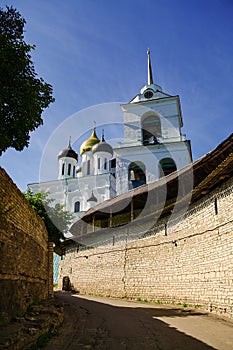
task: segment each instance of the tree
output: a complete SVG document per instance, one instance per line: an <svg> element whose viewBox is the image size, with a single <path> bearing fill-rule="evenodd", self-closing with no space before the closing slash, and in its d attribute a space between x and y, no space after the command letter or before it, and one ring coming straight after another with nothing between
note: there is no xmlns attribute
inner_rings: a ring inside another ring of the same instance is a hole
<svg viewBox="0 0 233 350"><path fill-rule="evenodd" d="M24 147L28 147L30 138L29 133L44 123L41 116L44 109L48 107L50 103L54 101L52 94L52 87L41 78L38 78L33 64L31 58L30 53L35 47L24 42L24 30L25 20L16 9L7 6L5 11L0 7L0 104L0 156L7 148L12 147L19 151L23 150Z"/></svg>
<svg viewBox="0 0 233 350"><path fill-rule="evenodd" d="M54 200L48 198L49 194L48 192L39 192L34 194L29 189L23 193L28 201L37 214L41 217L45 224L48 234L49 241L55 243L56 246L59 247L61 243L65 238L64 233L68 232L68 229L73 217L72 213L65 211L62 205L58 204L57 203L54 207L50 205Z"/></svg>

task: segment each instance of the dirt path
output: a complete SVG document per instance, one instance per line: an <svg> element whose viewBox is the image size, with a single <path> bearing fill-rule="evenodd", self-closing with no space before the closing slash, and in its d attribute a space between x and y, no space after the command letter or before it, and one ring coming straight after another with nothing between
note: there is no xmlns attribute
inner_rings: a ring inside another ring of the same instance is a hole
<svg viewBox="0 0 233 350"><path fill-rule="evenodd" d="M56 297L64 303L65 315L64 325L59 330L58 335L52 338L44 350L82 350L86 349L105 350L182 350L186 349L191 350L206 350L210 349L233 350L233 323L227 322L214 316L186 309L157 305L119 300L107 298L74 295L67 293L57 292Z"/></svg>

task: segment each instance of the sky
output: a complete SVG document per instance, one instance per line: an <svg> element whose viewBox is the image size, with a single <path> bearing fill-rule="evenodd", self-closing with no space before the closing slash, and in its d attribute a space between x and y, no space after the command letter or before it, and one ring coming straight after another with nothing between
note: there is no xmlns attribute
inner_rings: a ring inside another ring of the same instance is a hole
<svg viewBox="0 0 233 350"><path fill-rule="evenodd" d="M9 148L0 158L0 164L8 173L19 188L24 191L29 183L56 179L58 167L57 155L61 149L66 147L70 136L75 150L79 151L79 146L93 126L93 121L97 121L97 131L105 124L109 124L105 138L114 140L117 132L121 133L123 119L118 111L119 103L128 103L147 82L147 58L146 51L150 47L154 82L162 87L163 91L171 95L180 95L184 127L182 131L191 142L194 161L209 152L232 133L233 87L233 0L149 0L145 1L133 0L120 0L116 1L102 0L70 0L66 1L54 0L2 0L0 6L11 5L17 9L26 20L25 31L25 41L36 46L32 56L37 75L53 86L53 94L56 100L43 114L44 124L31 134L30 146L21 152ZM41 176L41 163L47 170L46 175ZM56 133L57 143L50 143ZM49 151L52 156L45 158ZM116 125L112 114L115 113Z"/></svg>

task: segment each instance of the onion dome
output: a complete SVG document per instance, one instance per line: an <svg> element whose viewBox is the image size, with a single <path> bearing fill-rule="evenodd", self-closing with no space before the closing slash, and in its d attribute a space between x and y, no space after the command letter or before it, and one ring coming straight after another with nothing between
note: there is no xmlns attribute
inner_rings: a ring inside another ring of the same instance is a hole
<svg viewBox="0 0 233 350"><path fill-rule="evenodd" d="M60 151L58 155L58 159L60 159L64 157L74 158L77 162L78 160L78 156L77 152L72 149L71 145L71 141L69 139L69 142L68 147Z"/></svg>
<svg viewBox="0 0 233 350"><path fill-rule="evenodd" d="M102 131L102 138L101 142L100 142L97 144L93 146L92 151L93 154L99 152L106 152L111 154L112 157L113 155L113 150L112 146L105 141L104 137L104 133Z"/></svg>
<svg viewBox="0 0 233 350"><path fill-rule="evenodd" d="M93 146L99 143L100 141L101 140L97 137L96 132L96 127L94 127L94 129L90 137L90 138L83 142L80 148L80 153L81 155L86 152L91 150Z"/></svg>

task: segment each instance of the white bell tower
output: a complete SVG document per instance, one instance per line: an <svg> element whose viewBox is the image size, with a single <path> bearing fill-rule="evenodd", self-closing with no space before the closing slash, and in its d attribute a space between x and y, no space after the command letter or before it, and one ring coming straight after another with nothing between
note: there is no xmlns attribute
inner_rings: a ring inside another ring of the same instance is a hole
<svg viewBox="0 0 233 350"><path fill-rule="evenodd" d="M183 125L179 95L173 96L163 92L161 86L154 84L151 65L150 50L147 51L148 61L148 79L147 83L133 99L129 103L120 105L124 114L124 147L115 149L117 166L116 180L117 186L117 194L123 193L130 189L155 180L176 170L180 169L192 161L190 143L180 131Z"/></svg>

